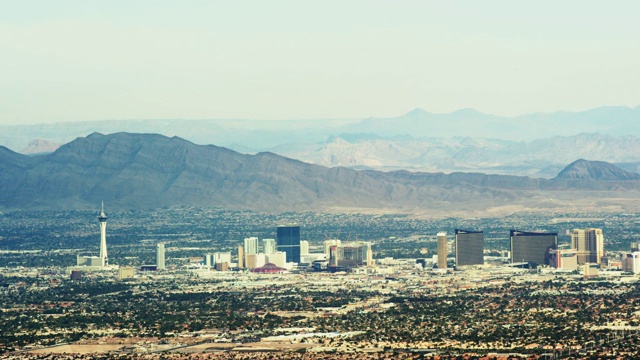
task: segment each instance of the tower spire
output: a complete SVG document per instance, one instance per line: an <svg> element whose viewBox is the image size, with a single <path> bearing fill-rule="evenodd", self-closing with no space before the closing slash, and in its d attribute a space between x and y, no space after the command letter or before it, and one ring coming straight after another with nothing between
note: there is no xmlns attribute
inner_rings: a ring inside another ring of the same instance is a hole
<svg viewBox="0 0 640 360"><path fill-rule="evenodd" d="M104 211L104 201L102 201L102 206L100 215L98 217L100 224L100 239L101 237L100 246L100 257L102 260L102 265L107 267L108 263L108 259L106 241L106 229L107 217Z"/></svg>

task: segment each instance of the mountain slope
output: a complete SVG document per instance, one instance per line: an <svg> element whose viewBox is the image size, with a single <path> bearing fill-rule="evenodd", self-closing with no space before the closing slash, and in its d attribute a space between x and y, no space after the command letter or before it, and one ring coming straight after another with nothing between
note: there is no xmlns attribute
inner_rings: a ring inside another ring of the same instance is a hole
<svg viewBox="0 0 640 360"><path fill-rule="evenodd" d="M49 155L26 159L16 153L7 164L13 166L13 177L0 183L0 202L6 207L82 206L96 203L103 199L124 207L139 208L180 205L223 206L229 208L264 210L296 210L350 204L362 207L376 207L380 203L398 204L404 202L416 204L426 197L433 199L448 197L421 188L419 183L398 183L389 175L356 171L342 168L327 168L289 159L270 153L261 153L253 156L240 154L217 146L199 146L179 138L169 138L159 135L147 135L122 133L105 135L95 133L85 138L78 138ZM17 166L13 163L24 161ZM415 194L410 199L407 194Z"/></svg>
<svg viewBox="0 0 640 360"><path fill-rule="evenodd" d="M590 161L582 159L579 159L570 164L561 171L555 179L560 180L576 180L599 181L615 181L640 180L640 174L628 172L612 164L601 161Z"/></svg>
<svg viewBox="0 0 640 360"><path fill-rule="evenodd" d="M530 207L551 197L561 196L563 190L639 190L640 181L632 180L603 182L594 180L587 187L580 184L567 185L565 178L554 181L524 177L470 173L431 173L359 171L341 167L328 168L290 159L269 152L247 155L212 145L196 145L181 138L158 135L119 133L108 135L95 133L62 146L52 154L29 157L0 148L0 167L8 170L2 172L0 184L0 207L11 209L38 208L94 208L102 199L114 208L144 209L179 205L207 206L264 211L305 211L381 209L403 210L414 209L447 211L460 208L481 210L486 208L507 207L511 210L518 202Z"/></svg>

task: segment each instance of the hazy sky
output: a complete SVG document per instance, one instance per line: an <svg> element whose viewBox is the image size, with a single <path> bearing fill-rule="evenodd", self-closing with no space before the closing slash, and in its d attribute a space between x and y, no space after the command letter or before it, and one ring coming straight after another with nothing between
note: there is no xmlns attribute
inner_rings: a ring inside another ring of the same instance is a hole
<svg viewBox="0 0 640 360"><path fill-rule="evenodd" d="M208 118L290 119L295 118L358 118L370 116L396 116L418 107L433 112L447 112L470 107L486 113L506 115L563 110L578 111L605 105L640 105L640 1L343 1L240 1L32 1L4 1L0 8L0 124L12 124L105 119Z"/></svg>

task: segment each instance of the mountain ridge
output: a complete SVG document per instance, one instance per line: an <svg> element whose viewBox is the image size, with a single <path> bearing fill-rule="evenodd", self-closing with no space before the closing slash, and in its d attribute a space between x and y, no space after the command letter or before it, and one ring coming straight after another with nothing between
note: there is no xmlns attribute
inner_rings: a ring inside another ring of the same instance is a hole
<svg viewBox="0 0 640 360"><path fill-rule="evenodd" d="M604 181L615 181L636 180L640 180L640 174L632 173L624 170L612 164L601 161L590 161L583 159L578 159L565 167L554 179L575 180Z"/></svg>
<svg viewBox="0 0 640 360"><path fill-rule="evenodd" d="M134 133L148 132L181 137L199 144L215 143L223 146L238 145L256 149L266 149L284 144L283 139L293 139L306 142L320 142L332 135L343 133L373 133L380 136L409 135L420 137L444 137L466 136L486 138L497 138L514 141L530 140L550 137L549 129L553 129L553 135L571 136L581 132L599 133L617 136L631 135L640 136L640 111L623 106L611 106L576 112L533 113L516 116L502 116L486 114L473 109L461 109L448 113L436 114L417 108L402 115L382 118L297 120L282 121L256 120L227 120L223 119L203 120L176 119L136 120L112 120L30 125L0 125L0 144L15 151L25 148L29 142L39 138L56 143L65 143L94 131L109 133L124 131Z"/></svg>
<svg viewBox="0 0 640 360"><path fill-rule="evenodd" d="M168 137L156 134L133 134L122 132L108 135L97 133L75 139L48 155L27 156L0 149L0 168L9 168L0 175L0 206L6 209L91 208L102 199L119 208L143 209L176 206L199 206L272 212L283 211L328 211L364 209L379 211L443 211L453 208L478 211L495 208L511 209L518 204L533 208L559 205L547 203L549 197L562 197L566 191L607 192L615 197L624 189L627 197L640 190L640 180L624 179L607 181L591 180L571 181L566 179L550 180L519 176L456 172L450 174L402 171L386 172L367 170L359 171L343 167L326 167L307 163L269 152L247 155L214 145L197 145L179 137Z"/></svg>

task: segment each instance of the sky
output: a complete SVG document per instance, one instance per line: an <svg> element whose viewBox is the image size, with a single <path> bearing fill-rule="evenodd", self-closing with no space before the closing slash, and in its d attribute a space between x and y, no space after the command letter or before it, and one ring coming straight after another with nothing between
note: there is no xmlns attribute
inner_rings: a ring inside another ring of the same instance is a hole
<svg viewBox="0 0 640 360"><path fill-rule="evenodd" d="M581 111L602 106L638 106L640 102L640 1L379 1L375 0L165 1L37 1L5 1L0 7L0 125L46 123L113 119L307 119L385 117L400 115L418 107L437 114L468 108L495 115L512 116L536 112Z"/></svg>

